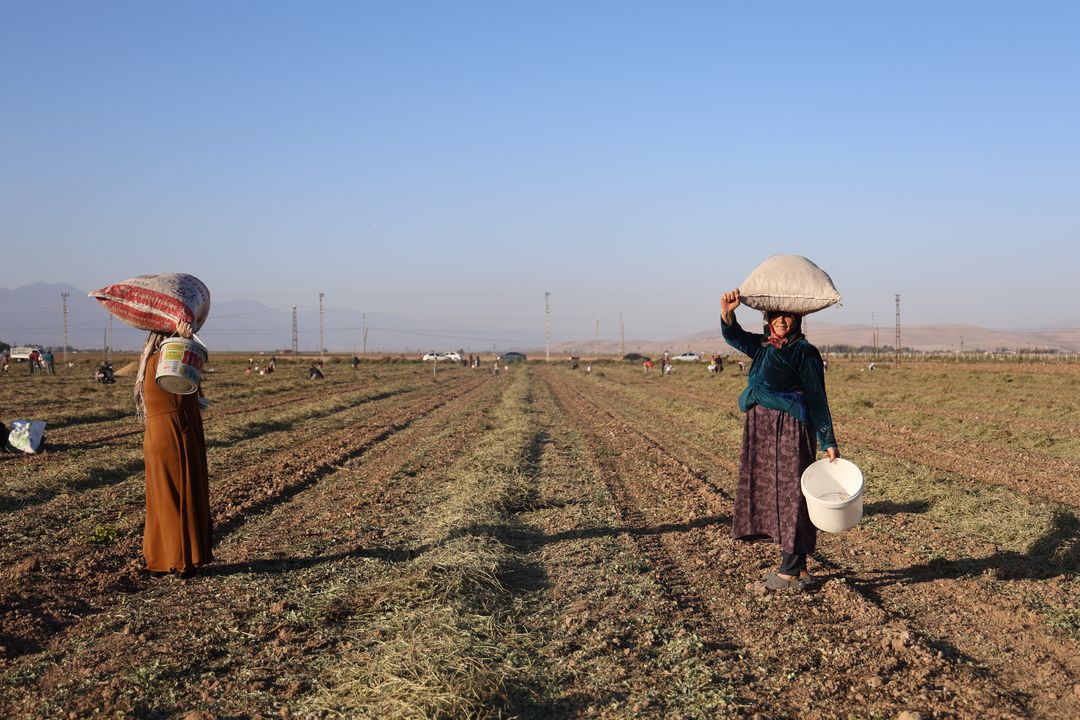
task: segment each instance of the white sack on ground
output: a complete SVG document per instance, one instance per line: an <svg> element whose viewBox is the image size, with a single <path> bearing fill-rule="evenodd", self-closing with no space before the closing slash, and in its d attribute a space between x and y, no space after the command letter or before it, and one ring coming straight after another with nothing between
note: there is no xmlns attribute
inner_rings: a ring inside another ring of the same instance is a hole
<svg viewBox="0 0 1080 720"><path fill-rule="evenodd" d="M778 254L767 258L749 275L739 288L741 302L751 308L762 311L783 310L800 314L816 312L839 302L841 298L829 275L805 257L791 254Z"/></svg>
<svg viewBox="0 0 1080 720"><path fill-rule="evenodd" d="M5 441L6 449L12 452L20 451L26 453L36 453L41 447L46 425L45 421L20 420L11 421L9 434Z"/></svg>

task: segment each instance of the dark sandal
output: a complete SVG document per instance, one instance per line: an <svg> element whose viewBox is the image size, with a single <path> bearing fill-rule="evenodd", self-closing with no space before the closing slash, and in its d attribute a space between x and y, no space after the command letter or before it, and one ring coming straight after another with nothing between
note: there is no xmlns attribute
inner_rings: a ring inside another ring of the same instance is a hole
<svg viewBox="0 0 1080 720"><path fill-rule="evenodd" d="M776 573L767 573L765 577L764 585L766 589L778 591L779 590L788 590L801 591L805 585L802 579L796 577L789 580L781 577Z"/></svg>

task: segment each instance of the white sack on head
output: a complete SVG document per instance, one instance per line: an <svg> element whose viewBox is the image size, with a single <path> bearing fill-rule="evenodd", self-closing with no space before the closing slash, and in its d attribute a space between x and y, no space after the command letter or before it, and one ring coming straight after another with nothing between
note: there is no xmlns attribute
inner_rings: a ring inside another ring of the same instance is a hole
<svg viewBox="0 0 1080 720"><path fill-rule="evenodd" d="M739 288L741 302L751 308L762 311L781 310L801 314L816 312L839 302L841 298L829 275L805 257L791 254L778 254L767 258L749 275Z"/></svg>
<svg viewBox="0 0 1080 720"><path fill-rule="evenodd" d="M179 321L188 322L196 332L204 324L210 308L210 294L208 288L196 277L181 273L165 273L140 276L110 285L90 293L89 297L94 297L111 313L128 324L141 330L170 334L174 332Z"/></svg>

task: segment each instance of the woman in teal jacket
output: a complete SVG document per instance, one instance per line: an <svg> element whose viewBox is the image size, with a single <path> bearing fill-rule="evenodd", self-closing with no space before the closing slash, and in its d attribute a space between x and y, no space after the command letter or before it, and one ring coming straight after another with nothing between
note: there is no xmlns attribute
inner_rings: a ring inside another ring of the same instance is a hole
<svg viewBox="0 0 1080 720"><path fill-rule="evenodd" d="M819 445L831 462L840 457L825 391L823 362L819 352L801 333L801 316L784 310L766 313L765 333L749 333L738 324L734 311L741 303L738 289L724 294L721 299L723 335L728 344L752 359L747 386L739 399L740 409L746 413L733 515L733 538L750 541L769 540L781 546L781 564L776 572L765 574L765 586L771 589L802 589L811 583L806 558L816 550L816 529L810 521L799 483L803 470L815 460Z"/></svg>

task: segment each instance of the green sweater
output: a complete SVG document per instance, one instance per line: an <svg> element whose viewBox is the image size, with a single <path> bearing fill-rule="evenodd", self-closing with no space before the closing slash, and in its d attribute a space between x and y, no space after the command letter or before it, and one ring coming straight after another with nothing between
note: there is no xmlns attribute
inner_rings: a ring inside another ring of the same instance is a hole
<svg viewBox="0 0 1080 720"><path fill-rule="evenodd" d="M810 425L815 432L821 451L837 446L825 388L823 363L819 351L803 336L778 348L767 342L765 335L746 332L734 318L731 326L721 322L723 336L730 346L750 357L752 361L748 377L748 385L739 398L740 409L745 412L755 404L785 412Z"/></svg>

